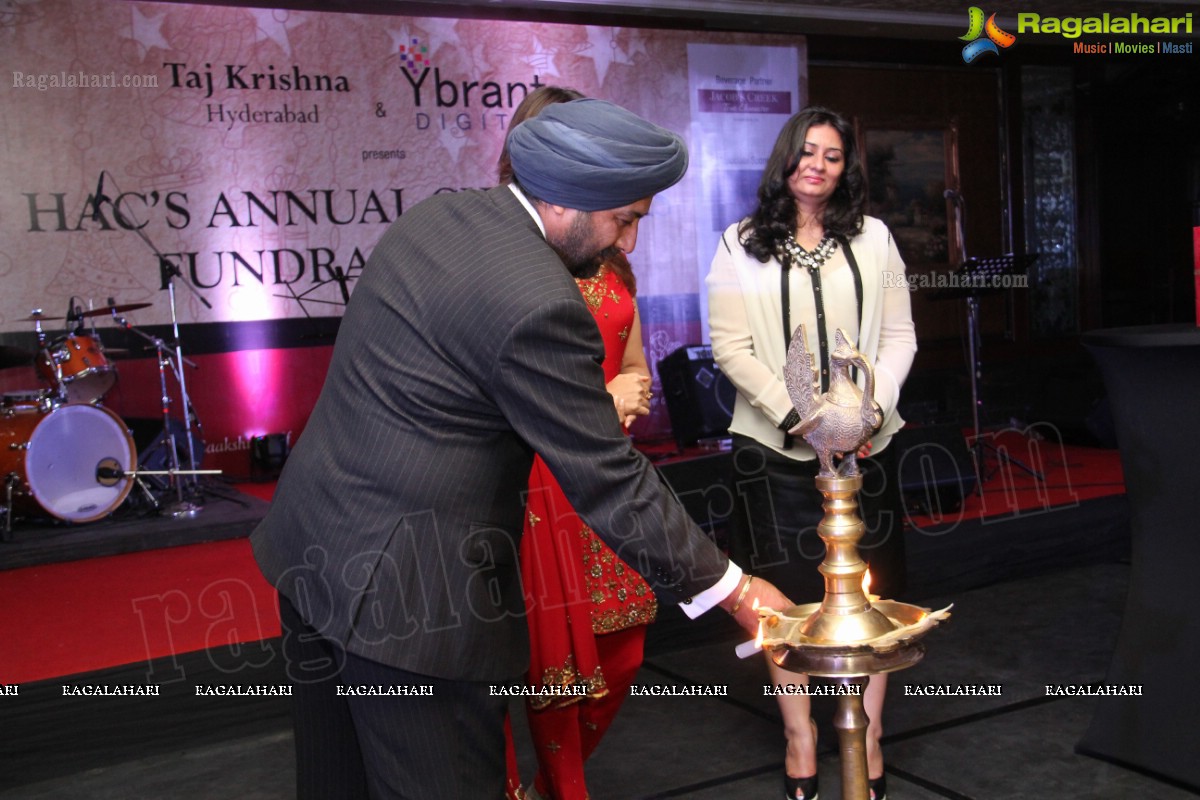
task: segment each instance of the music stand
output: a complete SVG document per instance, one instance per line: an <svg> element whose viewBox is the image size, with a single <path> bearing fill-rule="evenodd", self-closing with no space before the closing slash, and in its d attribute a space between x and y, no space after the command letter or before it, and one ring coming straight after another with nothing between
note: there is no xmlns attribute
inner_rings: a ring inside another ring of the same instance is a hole
<svg viewBox="0 0 1200 800"><path fill-rule="evenodd" d="M974 456L977 478L977 487L982 494L984 482L992 475L983 476L984 448L995 454L998 460L1013 464L1039 481L1045 481L1044 474L981 439L979 377L983 374L980 356L981 340L979 329L979 297L985 294L993 294L1012 288L1013 282L1004 279L1026 274L1038 254L1008 255L965 259L956 271L950 274L947 286L940 288L931 298L935 300L966 298L969 345L968 346L974 439L971 449Z"/></svg>

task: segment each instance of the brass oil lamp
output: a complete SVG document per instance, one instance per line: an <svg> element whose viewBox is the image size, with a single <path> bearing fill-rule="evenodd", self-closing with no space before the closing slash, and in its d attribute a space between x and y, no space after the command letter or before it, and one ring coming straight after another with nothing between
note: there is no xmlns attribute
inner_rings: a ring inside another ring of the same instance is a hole
<svg viewBox="0 0 1200 800"><path fill-rule="evenodd" d="M784 610L760 608L760 634L756 642L778 666L790 671L831 679L848 689L839 695L834 727L838 731L844 800L867 800L869 795L865 745L867 722L862 695L868 676L905 669L919 662L925 653L921 637L949 615L949 606L939 612L867 594L862 583L866 567L856 548L866 528L858 513L857 494L863 485L855 454L882 423L882 413L874 400L873 366L851 346L845 333L838 329L830 359L830 388L819 395L802 325L789 348L785 376L790 397L802 420L793 431L803 436L817 454L821 469L814 483L823 496L824 517L817 528L827 550L819 570L824 577L825 591L823 602L795 606ZM859 388L849 373L854 366L865 374L865 390Z"/></svg>

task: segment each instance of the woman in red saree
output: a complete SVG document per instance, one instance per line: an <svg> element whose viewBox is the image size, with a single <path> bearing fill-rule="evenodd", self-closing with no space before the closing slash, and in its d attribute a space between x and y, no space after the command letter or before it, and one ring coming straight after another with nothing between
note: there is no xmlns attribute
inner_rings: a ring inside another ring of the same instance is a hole
<svg viewBox="0 0 1200 800"><path fill-rule="evenodd" d="M525 707L538 763L537 776L523 790L509 732L509 797L515 800L587 800L583 766L611 724L641 665L646 626L656 616L657 604L650 587L578 517L545 464L537 457L531 471L520 565L527 601L531 654L528 682L533 687L549 687L553 693L530 697ZM604 369L606 385L614 401L614 411L625 426L649 411L651 378L644 353L635 296L636 284L629 262L620 254L605 261L594 277L577 279L580 291L599 328L605 347ZM550 104L583 97L577 91L544 86L528 95L513 115L510 129ZM512 175L505 151L500 159L500 181L510 183Z"/></svg>

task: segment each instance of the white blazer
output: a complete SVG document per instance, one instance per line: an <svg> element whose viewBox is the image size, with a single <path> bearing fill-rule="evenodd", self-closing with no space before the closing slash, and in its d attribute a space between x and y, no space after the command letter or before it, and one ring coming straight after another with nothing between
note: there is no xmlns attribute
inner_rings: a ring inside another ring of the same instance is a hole
<svg viewBox="0 0 1200 800"><path fill-rule="evenodd" d="M709 320L714 360L738 390L730 431L746 435L793 459L810 460L816 456L803 440L796 440L790 450L782 450L785 433L777 427L793 408L782 377L786 354L782 323L780 262L774 258L765 263L757 261L738 241L738 222L726 229L718 245L706 283L709 301ZM820 270L828 341L833 342L835 328L843 328L861 353L875 366L875 398L885 413L881 429L872 440L873 452L881 452L904 422L897 412L900 388L909 373L917 347L904 264L886 225L875 217L864 217L863 231L849 242L861 273L863 301L860 328L851 268L840 246ZM818 359L816 318L811 279L805 269L789 269L790 320L795 329L804 323L809 351ZM859 374L860 386L866 378Z"/></svg>

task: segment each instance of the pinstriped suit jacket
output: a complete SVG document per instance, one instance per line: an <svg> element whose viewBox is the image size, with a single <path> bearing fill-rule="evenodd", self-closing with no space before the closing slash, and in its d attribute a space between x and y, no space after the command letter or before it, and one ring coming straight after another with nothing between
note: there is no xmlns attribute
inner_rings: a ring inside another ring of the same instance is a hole
<svg viewBox="0 0 1200 800"><path fill-rule="evenodd" d="M452 679L501 680L523 673L529 653L517 559L526 485L534 450L544 457L579 514L669 603L710 587L726 570L727 560L685 514L654 470L623 435L602 377L603 342L571 276L508 187L435 196L406 212L384 235L364 269L342 322L327 380L306 428L289 458L268 515L252 536L253 551L264 574L320 632L359 655L413 672Z"/></svg>

